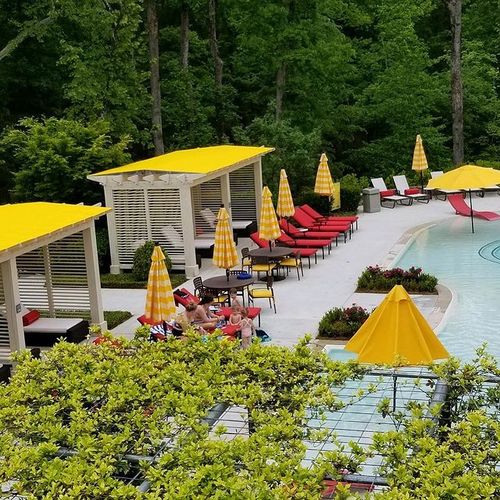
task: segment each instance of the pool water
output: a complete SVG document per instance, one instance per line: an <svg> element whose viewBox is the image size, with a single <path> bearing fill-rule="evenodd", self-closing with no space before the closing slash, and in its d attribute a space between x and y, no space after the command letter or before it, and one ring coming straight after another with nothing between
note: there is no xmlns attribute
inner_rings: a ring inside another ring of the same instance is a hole
<svg viewBox="0 0 500 500"><path fill-rule="evenodd" d="M500 221L484 221L475 219L475 234L471 233L470 219L463 217L457 217L452 220L447 220L421 232L397 262L395 266L406 269L412 266L421 267L423 271L437 276L440 282L452 290L454 298L445 326L439 333L439 337L450 353L464 360L472 359L477 348L484 342L488 343L488 353L500 358Z"/></svg>

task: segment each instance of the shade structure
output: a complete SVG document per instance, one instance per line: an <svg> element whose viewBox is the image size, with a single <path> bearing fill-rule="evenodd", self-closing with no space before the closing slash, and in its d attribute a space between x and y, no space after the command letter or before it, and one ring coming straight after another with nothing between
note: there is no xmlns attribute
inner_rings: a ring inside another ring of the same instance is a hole
<svg viewBox="0 0 500 500"><path fill-rule="evenodd" d="M465 165L445 173L438 177L431 179L428 184L428 188L455 190L468 190L471 210L471 220L472 232L474 232L474 223L472 205L472 190L490 186L500 184L500 171L489 168L472 165Z"/></svg>
<svg viewBox="0 0 500 500"><path fill-rule="evenodd" d="M293 215L295 211L295 209L291 192L286 172L284 169L281 169L280 174L280 181L279 186L278 201L276 209L276 213L281 217L289 217Z"/></svg>
<svg viewBox="0 0 500 500"><path fill-rule="evenodd" d="M237 252L230 225L229 216L227 211L223 206L219 210L217 217L217 223L215 235L213 258L213 264L219 268L228 269L237 265L238 263L238 259Z"/></svg>
<svg viewBox="0 0 500 500"><path fill-rule="evenodd" d="M272 200L272 196L271 192L267 186L264 186L262 193L262 198L259 228L259 238L263 240L271 242L281 236L281 230L277 219Z"/></svg>
<svg viewBox="0 0 500 500"><path fill-rule="evenodd" d="M413 156L412 166L412 170L420 172L420 176L422 192L424 188L423 183L424 185L423 178L423 171L428 169L428 165L427 160L424 149L421 136L417 134L416 141Z"/></svg>
<svg viewBox="0 0 500 500"><path fill-rule="evenodd" d="M165 261L165 255L158 244L153 251L151 259L151 265L148 278L145 315L152 323L164 321L168 321L176 312L171 283Z"/></svg>
<svg viewBox="0 0 500 500"><path fill-rule="evenodd" d="M328 164L328 160L326 154L322 153L316 176L314 191L317 194L324 196L333 196L333 182L330 170Z"/></svg>
<svg viewBox="0 0 500 500"><path fill-rule="evenodd" d="M438 359L448 358L449 354L411 299L402 285L396 285L387 295L379 306L374 310L370 316L346 345L345 349L358 354L358 361L367 363L401 365L427 365Z"/></svg>

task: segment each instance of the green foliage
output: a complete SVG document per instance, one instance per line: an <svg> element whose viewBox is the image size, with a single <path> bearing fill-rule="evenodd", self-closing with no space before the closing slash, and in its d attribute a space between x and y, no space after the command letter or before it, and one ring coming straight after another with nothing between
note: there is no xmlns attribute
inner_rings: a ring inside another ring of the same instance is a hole
<svg viewBox="0 0 500 500"><path fill-rule="evenodd" d="M132 273L125 272L118 274L101 273L101 287L104 288L129 289L144 289L147 285L147 280L136 280ZM186 276L182 273L172 273L171 271L170 276L172 287L175 288L186 282Z"/></svg>
<svg viewBox="0 0 500 500"><path fill-rule="evenodd" d="M128 311L104 311L104 318L107 323L109 331L122 323L132 317L132 314Z"/></svg>
<svg viewBox="0 0 500 500"><path fill-rule="evenodd" d="M0 160L8 164L13 179L13 196L16 201L33 201L37 200L72 203L82 202L92 204L102 200L102 195L92 182L87 180L86 176L92 173L126 163L130 158L126 151L128 139L113 140L109 134L110 130L108 123L100 121L88 125L72 120L49 118L43 120L23 119L14 127L6 130L0 139Z"/></svg>
<svg viewBox="0 0 500 500"><path fill-rule="evenodd" d="M151 264L151 258L155 245L155 241L148 241L136 249L134 255L132 273L132 275L136 281L147 281ZM168 271L170 271L172 267L172 263L166 251L162 247L162 250L165 256L165 263Z"/></svg>
<svg viewBox="0 0 500 500"><path fill-rule="evenodd" d="M0 482L8 482L21 494L28 497L107 498L320 498L324 474L337 475L340 467L355 469L364 455L357 447L327 453L310 468L302 466L305 451L304 441L317 433L306 425L311 412L320 418L323 412L341 408L343 404L331 389L362 373L358 365L333 362L324 354L311 351L305 339L292 349L253 343L249 349L241 350L236 343L210 336L204 340L193 333L183 342L174 339L160 343L148 343L140 336L133 341L111 339L98 346L59 343L40 360L32 359L27 351L17 356L18 365L9 385L0 385ZM248 409L251 431L249 438L222 439L217 436L225 430L211 431L204 419L209 409L221 401ZM125 484L118 478L137 474L150 482L149 493L140 493L134 486ZM126 454L153 455L163 447L155 462L142 461L132 467L125 459ZM75 450L75 454L64 459L56 457L59 449Z"/></svg>
<svg viewBox="0 0 500 500"><path fill-rule="evenodd" d="M337 338L348 339L352 337L366 320L369 316L368 311L361 307L354 305L348 308L334 308L326 312L320 321L318 329L318 337Z"/></svg>
<svg viewBox="0 0 500 500"><path fill-rule="evenodd" d="M348 174L340 179L341 189L340 193L341 197L341 211L346 212L351 212L356 213L360 202L362 189L368 185L368 182L366 178L358 179L354 174Z"/></svg>
<svg viewBox="0 0 500 500"><path fill-rule="evenodd" d="M396 268L384 270L377 266L369 266L363 272L358 279L357 288L358 291L367 292L371 291L376 292L388 292L397 284L403 285L406 290L411 293L417 293L421 292L432 293L436 293L435 287L438 281L436 277L422 272L422 268L416 268L412 267L406 271L400 268Z"/></svg>

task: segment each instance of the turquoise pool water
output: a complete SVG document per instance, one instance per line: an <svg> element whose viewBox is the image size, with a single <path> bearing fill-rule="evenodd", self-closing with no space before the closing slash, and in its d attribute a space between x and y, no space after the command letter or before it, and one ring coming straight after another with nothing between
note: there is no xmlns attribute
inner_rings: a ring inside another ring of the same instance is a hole
<svg viewBox="0 0 500 500"><path fill-rule="evenodd" d="M452 289L455 300L451 307L445 327L439 333L439 337L450 353L468 361L475 355L475 349L484 342L488 342L488 352L500 358L500 221L487 222L475 219L475 233L471 234L470 219L463 217L457 217L452 220L445 221L420 233L395 265L404 268L415 266L437 276L440 282Z"/></svg>

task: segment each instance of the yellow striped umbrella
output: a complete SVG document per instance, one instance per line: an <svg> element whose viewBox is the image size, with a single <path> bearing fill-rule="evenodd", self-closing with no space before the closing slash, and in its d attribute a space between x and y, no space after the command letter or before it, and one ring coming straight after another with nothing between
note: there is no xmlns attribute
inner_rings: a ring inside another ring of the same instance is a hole
<svg viewBox="0 0 500 500"><path fill-rule="evenodd" d="M165 263L165 256L162 251L160 246L156 245L151 257L151 265L148 278L145 314L146 318L155 323L163 321L168 321L176 312L171 283Z"/></svg>
<svg viewBox="0 0 500 500"><path fill-rule="evenodd" d="M278 201L276 209L277 214L281 217L288 217L293 215L295 211L293 200L286 172L284 169L281 169L280 174L280 181L279 186Z"/></svg>
<svg viewBox="0 0 500 500"><path fill-rule="evenodd" d="M268 187L264 186L262 193L262 199L259 229L259 238L270 242L281 236L281 232L280 227L277 219L272 200L272 195Z"/></svg>
<svg viewBox="0 0 500 500"><path fill-rule="evenodd" d="M213 264L220 268L228 269L237 265L238 263L238 258L235 243L231 231L229 220L229 215L227 211L224 207L221 207L218 212L213 257Z"/></svg>
<svg viewBox="0 0 500 500"><path fill-rule="evenodd" d="M421 135L416 135L416 141L413 156L412 166L412 170L420 172L422 192L423 192L423 171L428 169L428 165L423 145Z"/></svg>
<svg viewBox="0 0 500 500"><path fill-rule="evenodd" d="M324 196L333 196L333 182L328 164L328 160L326 154L322 153L316 176L314 191L317 194Z"/></svg>

